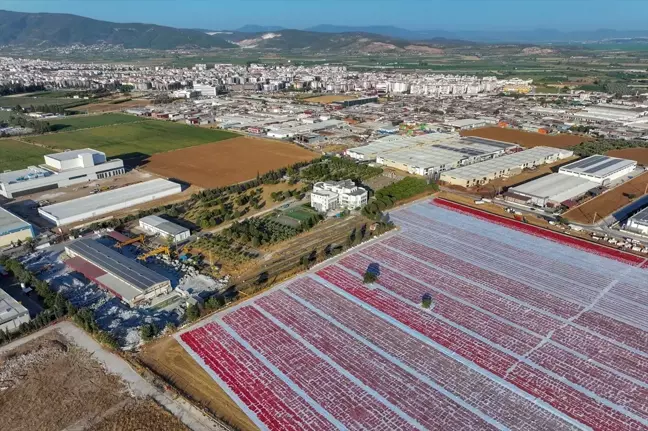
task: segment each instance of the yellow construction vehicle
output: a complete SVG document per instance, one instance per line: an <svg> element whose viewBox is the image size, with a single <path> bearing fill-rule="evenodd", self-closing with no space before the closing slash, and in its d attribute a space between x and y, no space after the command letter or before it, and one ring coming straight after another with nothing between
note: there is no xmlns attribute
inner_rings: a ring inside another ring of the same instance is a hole
<svg viewBox="0 0 648 431"><path fill-rule="evenodd" d="M145 235L142 234L138 236L122 242L117 243L115 246L117 248L121 248L128 245L138 242L139 242L143 243L145 239Z"/></svg>
<svg viewBox="0 0 648 431"><path fill-rule="evenodd" d="M137 257L138 260L146 260L147 258L161 254L167 254L169 257L171 253L171 249L167 246L163 246L158 248L157 248L150 251Z"/></svg>

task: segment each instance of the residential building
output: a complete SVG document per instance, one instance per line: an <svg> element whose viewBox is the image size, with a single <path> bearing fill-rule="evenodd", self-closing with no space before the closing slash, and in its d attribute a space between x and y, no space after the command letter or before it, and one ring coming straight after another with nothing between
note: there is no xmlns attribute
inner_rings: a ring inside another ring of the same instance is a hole
<svg viewBox="0 0 648 431"><path fill-rule="evenodd" d="M366 189L356 186L350 179L336 182L331 181L323 182L319 182L315 184L311 193L311 206L319 212L325 213L331 211L339 209L357 209L366 205L368 197L368 193Z"/></svg>

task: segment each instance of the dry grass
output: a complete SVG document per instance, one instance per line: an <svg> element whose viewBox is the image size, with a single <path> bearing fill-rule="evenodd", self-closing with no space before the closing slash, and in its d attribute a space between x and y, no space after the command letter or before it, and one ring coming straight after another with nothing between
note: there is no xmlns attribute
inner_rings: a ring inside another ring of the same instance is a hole
<svg viewBox="0 0 648 431"><path fill-rule="evenodd" d="M124 404L121 408L115 410L108 416L86 430L93 431L113 431L136 430L175 431L189 431L189 429L178 419L152 400L134 400Z"/></svg>
<svg viewBox="0 0 648 431"><path fill-rule="evenodd" d="M122 111L126 109L137 108L142 108L152 104L151 100L132 100L119 103L109 103L109 102L90 104L75 108L75 110L87 111L89 113L94 113L115 112Z"/></svg>
<svg viewBox="0 0 648 431"><path fill-rule="evenodd" d="M591 141L591 138L577 135L566 134L554 135L546 135L518 130L498 127L485 127L487 128L474 129L460 132L462 136L475 136L517 144L527 148L539 146L544 146L556 148L568 148L587 141Z"/></svg>
<svg viewBox="0 0 648 431"><path fill-rule="evenodd" d="M103 367L91 357L87 351L78 348L64 337L56 333L51 333L26 344L5 355L0 361L0 371L6 372L19 363L20 371L4 382L11 381L9 388L0 392L0 415L2 422L1 429L14 431L59 430L80 422L90 421L104 413L108 409L130 398L125 385L119 377L106 373Z"/></svg>
<svg viewBox="0 0 648 431"><path fill-rule="evenodd" d="M182 347L173 337L167 337L157 342L147 345L139 355L141 361L155 372L163 377L181 391L187 395L197 403L205 407L215 415L242 431L257 431L258 429L252 422L209 375Z"/></svg>

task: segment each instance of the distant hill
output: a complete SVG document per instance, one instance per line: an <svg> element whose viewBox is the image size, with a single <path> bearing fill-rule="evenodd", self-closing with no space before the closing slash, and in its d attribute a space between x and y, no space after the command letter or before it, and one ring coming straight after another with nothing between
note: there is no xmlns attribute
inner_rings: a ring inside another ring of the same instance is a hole
<svg viewBox="0 0 648 431"><path fill-rule="evenodd" d="M273 26L253 25L246 25L233 31L245 33L255 33L268 32L284 30L285 28L278 26Z"/></svg>
<svg viewBox="0 0 648 431"><path fill-rule="evenodd" d="M39 47L54 46L66 46L75 44L92 45L104 43L115 45L122 45L126 48L170 49L187 47L206 48L229 48L235 46L219 37L212 36L201 31L180 29L150 24L132 23L122 24L96 20L79 16L66 14L34 13L25 13L0 10L0 45L11 45Z"/></svg>

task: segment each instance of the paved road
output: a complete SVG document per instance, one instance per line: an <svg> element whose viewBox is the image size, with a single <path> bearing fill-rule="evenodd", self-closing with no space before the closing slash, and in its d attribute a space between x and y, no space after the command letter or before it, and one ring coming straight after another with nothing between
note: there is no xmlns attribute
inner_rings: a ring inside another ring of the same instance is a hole
<svg viewBox="0 0 648 431"><path fill-rule="evenodd" d="M228 427L213 420L205 415L198 409L188 402L181 398L174 399L168 394L160 390L147 381L141 376L122 358L102 348L95 340L82 330L70 322L62 322L15 341L0 348L0 355L54 330L58 330L80 347L86 349L97 360L105 366L108 371L120 375L134 395L140 397L145 397L149 396L177 417L189 428L194 431L230 431Z"/></svg>

